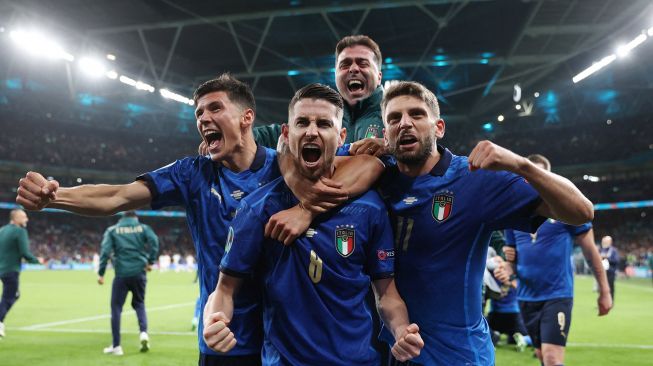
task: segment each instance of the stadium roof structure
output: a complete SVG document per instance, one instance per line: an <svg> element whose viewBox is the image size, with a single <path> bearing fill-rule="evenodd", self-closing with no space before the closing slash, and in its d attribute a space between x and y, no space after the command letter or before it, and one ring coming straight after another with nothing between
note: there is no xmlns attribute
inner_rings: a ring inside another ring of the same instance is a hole
<svg viewBox="0 0 653 366"><path fill-rule="evenodd" d="M189 97L200 82L225 71L230 71L253 86L258 103L259 119L270 122L285 121L287 102L298 87L316 81L334 85L334 50L337 40L348 34L367 34L380 44L384 59L384 80L414 80L422 82L439 95L445 119L482 125L502 114L508 120L534 116L547 121L574 121L584 118L608 118L630 113L650 113L653 109L653 37L627 57L620 58L600 72L576 84L571 81L573 76L615 50L618 44L625 43L653 26L653 3L649 0L542 0L308 1L304 0L264 1L223 0L219 1L123 0L101 1L69 0L0 0L0 24L5 30L35 25L57 34L74 55L116 55L116 68L126 75L133 75L157 88L168 88ZM83 88L83 82L69 82L72 77L68 72L68 89ZM514 102L515 84L519 85L522 100ZM109 96L122 86L116 83L115 90L106 87L104 93ZM14 66L18 61L5 63Z"/></svg>

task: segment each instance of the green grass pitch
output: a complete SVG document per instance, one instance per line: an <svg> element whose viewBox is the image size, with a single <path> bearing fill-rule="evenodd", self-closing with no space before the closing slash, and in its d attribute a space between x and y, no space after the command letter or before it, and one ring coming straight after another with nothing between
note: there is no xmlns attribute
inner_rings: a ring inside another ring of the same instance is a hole
<svg viewBox="0 0 653 366"><path fill-rule="evenodd" d="M102 349L111 343L109 316L110 287L112 278L109 272L105 286L97 286L95 274L88 272L49 271L45 272L22 272L21 277L21 297L6 318L7 337L0 341L0 366L23 365L197 365L196 335L190 329L195 300L198 293L197 284L193 284L194 273L153 272L148 275L148 286L146 298L152 347L149 353L140 353L136 319L127 300L123 314L122 323L124 356L120 357L102 354ZM591 291L592 279L588 277L576 277L576 295L569 342L565 365L653 365L653 287L650 280L621 280L617 282L617 304L609 316L601 318L596 317L595 293ZM518 353L509 345L500 345L497 350L497 365L539 365L529 348L525 353Z"/></svg>

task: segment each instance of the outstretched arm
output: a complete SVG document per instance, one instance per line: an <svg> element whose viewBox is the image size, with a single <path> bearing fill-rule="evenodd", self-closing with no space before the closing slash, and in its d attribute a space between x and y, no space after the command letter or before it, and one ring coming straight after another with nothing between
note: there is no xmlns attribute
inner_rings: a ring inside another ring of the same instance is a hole
<svg viewBox="0 0 653 366"><path fill-rule="evenodd" d="M607 315L612 307L612 301L611 294L606 274L601 261L601 257L595 244L593 229L590 230L576 237L576 241L581 248L584 256L586 260L591 266L593 274L596 279L599 286L599 295L597 302L600 316Z"/></svg>
<svg viewBox="0 0 653 366"><path fill-rule="evenodd" d="M28 172L24 178L20 179L17 193L16 202L29 210L40 210L46 207L61 209L88 216L109 216L121 211L140 208L150 203L152 199L150 191L144 182L138 181L123 185L108 185L104 184L94 185L83 185L75 187L59 187L58 181L48 181L41 174L34 172Z"/></svg>
<svg viewBox="0 0 653 366"><path fill-rule="evenodd" d="M209 297L204 310L204 325L203 338L207 345L213 350L217 352L225 353L234 348L237 343L235 336L228 326L233 316L233 297L235 293L242 284L242 280L236 277L228 275L224 273L220 273L218 283L215 290Z"/></svg>
<svg viewBox="0 0 653 366"><path fill-rule="evenodd" d="M395 343L391 350L394 357L398 360L402 362L406 361L418 356L425 345L419 333L419 327L415 324L410 324L406 307L397 290L393 278L388 278L373 281L373 287L376 298L377 309L381 318L393 335L395 339Z"/></svg>
<svg viewBox="0 0 653 366"><path fill-rule="evenodd" d="M287 245L291 243L300 235L305 232L312 221L318 215L336 207L353 197L360 195L370 189L374 183L382 175L385 165L378 159L369 155L361 155L354 157L337 157L335 161L336 169L332 179L322 177L317 181L311 181L298 174L292 161L292 157L288 152L279 153L279 163L284 179L293 193L300 200L300 204L290 209L282 211L272 216L265 227L265 235L279 241Z"/></svg>
<svg viewBox="0 0 653 366"><path fill-rule="evenodd" d="M591 221L594 215L592 203L584 196L572 182L565 178L556 174L540 168L524 157L516 154L511 151L486 140L478 143L469 156L469 169L473 171L481 169L510 171L525 178L539 194L543 201L541 205L536 209L536 213L542 216L556 219L572 225L579 225Z"/></svg>

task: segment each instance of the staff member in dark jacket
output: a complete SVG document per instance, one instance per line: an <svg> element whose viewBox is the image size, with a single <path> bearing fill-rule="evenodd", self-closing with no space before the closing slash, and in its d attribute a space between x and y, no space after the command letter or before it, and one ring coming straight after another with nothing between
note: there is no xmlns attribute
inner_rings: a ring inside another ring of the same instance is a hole
<svg viewBox="0 0 653 366"><path fill-rule="evenodd" d="M27 214L22 209L15 209L10 212L10 223L0 228L0 279L3 285L2 296L0 302L0 339L5 336L4 318L10 309L19 297L19 276L21 265L21 259L24 258L30 263L39 263L39 261L29 250L29 241L26 227L28 220Z"/></svg>
<svg viewBox="0 0 653 366"><path fill-rule="evenodd" d="M617 249L613 247L613 240L611 236L604 236L601 240L601 247L599 251L603 262L604 268L606 271L609 286L612 297L614 304L615 280L617 271L620 258Z"/></svg>
<svg viewBox="0 0 653 366"><path fill-rule="evenodd" d="M111 323L113 342L111 346L104 349L104 354L123 355L123 350L120 344L120 323L122 310L128 292L132 292L132 300L131 304L137 315L140 331L141 353L150 350L149 337L147 333L147 320L144 303L145 292L147 280L145 271L150 270L158 255L159 245L157 236L149 226L140 223L134 211L127 211L117 224L110 227L105 231L101 247L101 251L98 284L104 284L104 275L108 261L110 257L116 274L112 284L111 307Z"/></svg>

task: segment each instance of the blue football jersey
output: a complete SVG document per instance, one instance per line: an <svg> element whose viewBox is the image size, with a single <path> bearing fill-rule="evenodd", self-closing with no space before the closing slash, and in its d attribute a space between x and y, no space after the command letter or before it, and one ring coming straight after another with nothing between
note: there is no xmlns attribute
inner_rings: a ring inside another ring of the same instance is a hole
<svg viewBox="0 0 653 366"><path fill-rule="evenodd" d="M506 245L516 247L517 257L517 271L519 282L517 297L521 301L541 301L562 298L573 298L573 273L572 253L575 237L588 231L592 228L591 222L577 227L555 220L549 219L537 229L535 234L513 230L505 230Z"/></svg>
<svg viewBox="0 0 653 366"><path fill-rule="evenodd" d="M381 185L382 196L388 205L395 230L395 278L398 289L407 306L411 322L418 323L425 346L415 362L427 365L490 365L494 363L494 352L487 323L482 314L482 282L491 231L512 227L530 231L544 220L533 212L541 201L537 192L521 177L511 173L483 170L469 171L467 158L455 155L438 145L441 158L429 174L410 178L399 171L393 159L388 159L386 172ZM390 343L389 332L384 329L381 336Z"/></svg>
<svg viewBox="0 0 653 366"><path fill-rule="evenodd" d="M229 225L242 199L255 190L280 176L275 151L259 145L253 162L249 170L238 173L232 171L204 156L178 160L169 165L143 175L138 178L147 181L152 193L152 209L176 205L185 207L189 229L195 246L200 286L201 309L204 308L209 294L215 290L218 278L220 261L223 256ZM252 279L243 288L236 298L235 326L240 335L239 344L226 355L247 355L261 352L263 334L260 281ZM203 323L200 317L198 330L200 352L207 354L216 354L204 343L202 335Z"/></svg>
<svg viewBox="0 0 653 366"><path fill-rule="evenodd" d="M514 287L510 287L507 294L503 297L497 300L491 299L490 302L490 312L501 313L519 313L520 311L518 302L517 297L517 291Z"/></svg>
<svg viewBox="0 0 653 366"><path fill-rule="evenodd" d="M391 229L386 208L376 192L370 191L317 218L306 233L289 246L264 237L264 227L270 215L293 206L298 202L281 178L259 190L243 201L233 222L233 241L222 261L221 271L232 276L248 276L260 267L263 272L265 341L263 355L263 365L375 365L379 362L377 354L370 345L372 334L372 318L364 300L371 280L392 277L394 269L394 255ZM237 341L241 335L234 331ZM238 326L234 319L230 325Z"/></svg>

